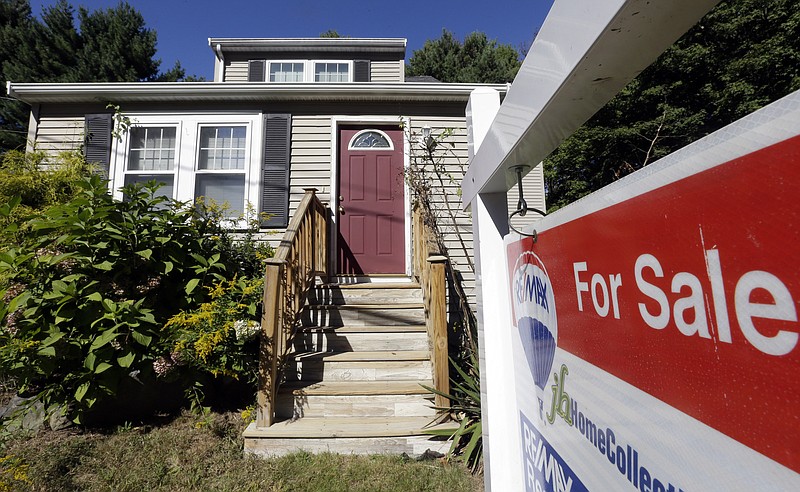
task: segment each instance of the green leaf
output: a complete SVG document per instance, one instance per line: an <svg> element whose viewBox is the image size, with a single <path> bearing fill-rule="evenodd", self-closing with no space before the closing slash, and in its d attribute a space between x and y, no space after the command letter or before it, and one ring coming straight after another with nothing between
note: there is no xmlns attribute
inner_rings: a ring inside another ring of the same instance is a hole
<svg viewBox="0 0 800 492"><path fill-rule="evenodd" d="M94 371L97 375L111 368L113 366L112 365L106 362L101 362L95 367Z"/></svg>
<svg viewBox="0 0 800 492"><path fill-rule="evenodd" d="M95 367L96 363L96 356L94 352L90 352L87 356L84 361L84 367L88 369L93 371Z"/></svg>
<svg viewBox="0 0 800 492"><path fill-rule="evenodd" d="M196 253L191 253L190 256L196 260L199 264L205 267L207 267L209 263L208 262L204 257Z"/></svg>
<svg viewBox="0 0 800 492"><path fill-rule="evenodd" d="M482 426L480 422L478 422L472 427L467 431L472 433L471 438L464 450L464 456L469 462L473 462L475 458L474 454L476 450L476 446L480 443L482 435Z"/></svg>
<svg viewBox="0 0 800 492"><path fill-rule="evenodd" d="M49 347L41 347L37 352L38 355L44 356L55 357L56 353L55 348L51 346L47 346Z"/></svg>
<svg viewBox="0 0 800 492"><path fill-rule="evenodd" d="M115 339L118 334L114 328L105 331L94 340L91 345L89 350L91 352L100 348L104 346L114 339Z"/></svg>
<svg viewBox="0 0 800 492"><path fill-rule="evenodd" d="M42 346L46 347L52 345L62 339L65 335L65 333L60 331L57 331L53 333L47 338L42 342Z"/></svg>
<svg viewBox="0 0 800 492"><path fill-rule="evenodd" d="M150 312L148 311L143 313L142 314L136 318L146 323L151 324L155 324L156 322L154 315Z"/></svg>
<svg viewBox="0 0 800 492"><path fill-rule="evenodd" d="M75 398L78 402L82 401L88 391L90 387L90 382L87 381L78 386L78 387L75 392Z"/></svg>
<svg viewBox="0 0 800 492"><path fill-rule="evenodd" d="M166 274L170 273L173 269L174 265L173 263L169 261L165 261L164 264L164 269L163 273Z"/></svg>
<svg viewBox="0 0 800 492"><path fill-rule="evenodd" d="M185 291L187 294L191 294L196 288L200 282L200 279L195 278L190 280L189 281L185 287ZM191 256L195 256L194 254Z"/></svg>
<svg viewBox="0 0 800 492"><path fill-rule="evenodd" d="M22 306L26 304L29 299L30 299L31 295L28 291L23 292L13 299L11 301L8 306L8 311L13 312Z"/></svg>
<svg viewBox="0 0 800 492"><path fill-rule="evenodd" d="M102 298L102 303L103 307L107 312L112 313L116 312L116 305L112 300L105 298L103 300Z"/></svg>
<svg viewBox="0 0 800 492"><path fill-rule="evenodd" d="M152 336L147 335L135 330L131 332L132 338L138 343L144 347L148 347L152 341Z"/></svg>
<svg viewBox="0 0 800 492"><path fill-rule="evenodd" d="M117 362L120 367L127 368L131 366L135 359L136 353L131 351L127 354L123 356L117 358Z"/></svg>
<svg viewBox="0 0 800 492"><path fill-rule="evenodd" d="M100 302L103 300L102 295L98 292L94 292L85 297L89 300L96 302Z"/></svg>
<svg viewBox="0 0 800 492"><path fill-rule="evenodd" d="M105 271L112 271L114 264L107 260L101 263L93 265L95 267L94 268Z"/></svg>
<svg viewBox="0 0 800 492"><path fill-rule="evenodd" d="M149 248L135 253L145 259L149 260L154 252Z"/></svg>

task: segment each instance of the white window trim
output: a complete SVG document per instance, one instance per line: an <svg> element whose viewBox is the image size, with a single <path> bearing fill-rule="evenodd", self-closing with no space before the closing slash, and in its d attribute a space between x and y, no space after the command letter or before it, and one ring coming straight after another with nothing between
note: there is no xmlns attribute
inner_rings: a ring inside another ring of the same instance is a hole
<svg viewBox="0 0 800 492"><path fill-rule="evenodd" d="M248 161L243 172L245 176L245 191L244 202L245 211L250 205L258 212L261 181L261 164L263 152L263 118L261 113L189 113L187 114L127 114L134 126L151 127L164 127L171 126L176 128L176 145L173 193L173 198L190 203L194 201L195 176L199 173L237 174L238 170L215 171L211 170L198 170L200 128L210 126L247 126L246 153ZM109 190L116 199L123 199L121 188L124 184L125 171L128 161L128 150L130 142L130 132L126 132L121 138L114 141L109 173ZM234 228L243 228L247 226L246 221L231 221L225 225ZM157 172L144 172L141 174L160 174Z"/></svg>
<svg viewBox="0 0 800 492"><path fill-rule="evenodd" d="M348 76L346 82L352 82L354 78L354 60L302 59L275 59L273 60L266 60L265 81L274 84L283 84L302 83L300 82L270 82L270 68L273 63L302 63L304 68L303 73L303 83L331 84L336 82L315 82L315 69L317 63L325 63L346 64L348 67Z"/></svg>

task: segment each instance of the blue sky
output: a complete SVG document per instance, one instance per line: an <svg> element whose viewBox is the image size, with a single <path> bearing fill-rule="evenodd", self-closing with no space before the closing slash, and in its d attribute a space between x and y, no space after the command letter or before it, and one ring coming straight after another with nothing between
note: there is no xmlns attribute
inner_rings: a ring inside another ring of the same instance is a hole
<svg viewBox="0 0 800 492"><path fill-rule="evenodd" d="M207 44L208 37L315 37L329 29L336 29L340 34L355 37L403 37L408 39L407 58L428 39L438 38L445 27L461 38L472 31L483 31L493 40L516 47L531 42L552 4L552 0L506 0L497 3L473 0L453 1L442 0L436 1L403 0L392 2L376 2L368 0L294 0L278 1L260 0L130 0L130 4L142 13L148 27L156 30L158 35L158 56L162 61L162 70L168 69L178 59L188 73L213 79L213 54ZM83 6L91 10L118 5L118 0L69 0L74 7ZM34 15L40 15L43 6L52 5L56 0L31 0Z"/></svg>

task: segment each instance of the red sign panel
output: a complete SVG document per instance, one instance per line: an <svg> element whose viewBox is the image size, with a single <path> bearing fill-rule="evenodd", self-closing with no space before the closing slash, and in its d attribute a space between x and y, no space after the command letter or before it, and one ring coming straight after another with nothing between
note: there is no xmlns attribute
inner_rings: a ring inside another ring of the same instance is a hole
<svg viewBox="0 0 800 492"><path fill-rule="evenodd" d="M800 298L800 137L796 137L539 233L538 242L524 241L515 247L532 251L546 263L558 314L558 347L611 374L796 472L800 472L800 351L798 314ZM510 251L509 259L520 255Z"/></svg>

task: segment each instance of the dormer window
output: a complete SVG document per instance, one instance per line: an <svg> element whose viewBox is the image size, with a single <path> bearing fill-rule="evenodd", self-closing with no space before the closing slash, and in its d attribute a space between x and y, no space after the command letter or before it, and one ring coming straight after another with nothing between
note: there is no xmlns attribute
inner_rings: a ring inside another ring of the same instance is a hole
<svg viewBox="0 0 800 492"><path fill-rule="evenodd" d="M269 62L269 82L303 82L304 78L305 70L303 62Z"/></svg>
<svg viewBox="0 0 800 492"><path fill-rule="evenodd" d="M344 63L316 62L315 64L314 82L349 82L350 67L349 63Z"/></svg>
<svg viewBox="0 0 800 492"><path fill-rule="evenodd" d="M288 83L316 82L321 83L345 83L355 81L369 81L369 61L327 60L248 60L248 81L253 82ZM355 76L353 66L356 67Z"/></svg>

